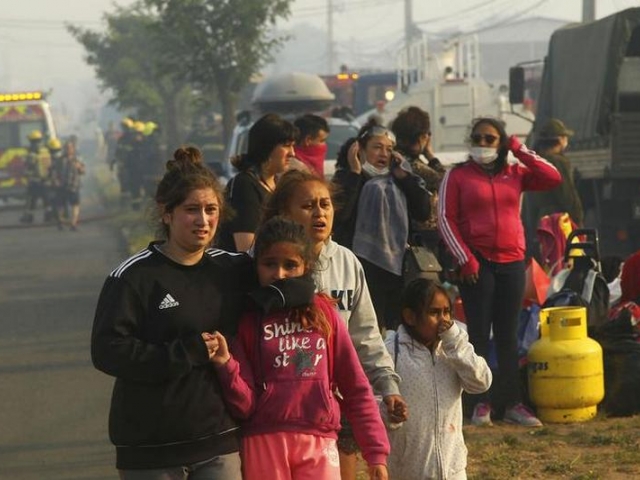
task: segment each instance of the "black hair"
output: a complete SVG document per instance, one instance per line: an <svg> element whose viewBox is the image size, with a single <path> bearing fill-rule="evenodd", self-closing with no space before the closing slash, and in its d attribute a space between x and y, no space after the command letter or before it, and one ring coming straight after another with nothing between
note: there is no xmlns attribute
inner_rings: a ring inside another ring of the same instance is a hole
<svg viewBox="0 0 640 480"><path fill-rule="evenodd" d="M261 223L264 223L274 217L285 214L288 209L291 199L300 185L309 182L316 182L326 187L329 192L330 196L333 196L333 186L326 180L309 171L303 170L293 169L284 173L279 179L275 189L264 206L263 210Z"/></svg>
<svg viewBox="0 0 640 480"><path fill-rule="evenodd" d="M299 130L298 142L302 142L308 136L315 137L322 131L330 132L330 128L325 118L314 114L304 114L294 120L294 126Z"/></svg>
<svg viewBox="0 0 640 480"><path fill-rule="evenodd" d="M166 172L158 184L154 198L157 206L158 221L159 225L158 233L167 238L170 233L167 225L162 222L162 215L172 212L176 207L184 202L187 197L193 190L207 188L211 188L216 196L218 201L220 211L222 214L224 198L221 187L214 173L204 164L201 151L195 147L187 146L182 146L174 152L173 159L166 162Z"/></svg>
<svg viewBox="0 0 640 480"><path fill-rule="evenodd" d="M543 153L561 144L559 138L542 138L538 138L534 144L533 149L539 154Z"/></svg>
<svg viewBox="0 0 640 480"><path fill-rule="evenodd" d="M233 159L232 163L239 171L245 171L251 168L258 168L268 161L271 154L275 147L281 144L291 143L296 141L298 136L298 129L290 122L275 114L266 114L256 121L249 130L248 137L248 144L247 153Z"/></svg>
<svg viewBox="0 0 640 480"><path fill-rule="evenodd" d="M313 260L312 246L306 234L304 226L283 216L279 215L268 219L259 227L255 237L254 250L255 258L259 259L262 254L273 245L281 242L293 244L298 249L300 254L306 265L310 265Z"/></svg>
<svg viewBox="0 0 640 480"><path fill-rule="evenodd" d="M391 124L391 129L396 137L398 147L404 150L407 150L418 142L421 136L430 133L431 126L429 113L415 106L410 106L400 111Z"/></svg>
<svg viewBox="0 0 640 480"><path fill-rule="evenodd" d="M432 302L437 292L443 293L448 300L451 309L451 300L446 290L438 281L421 278L416 278L408 283L402 292L401 301L401 310L409 309L417 316L423 314ZM417 340L414 327L405 323L403 315L402 322L405 328L412 337Z"/></svg>
<svg viewBox="0 0 640 480"><path fill-rule="evenodd" d="M357 141L357 137L351 137L344 142L340 148L336 160L336 169L342 169L349 170L348 154L349 150L353 144L353 143Z"/></svg>
<svg viewBox="0 0 640 480"><path fill-rule="evenodd" d="M479 126L484 124L492 126L499 133L499 144L497 150L498 157L495 164L496 166L496 171L500 170L506 165L508 152L509 137L506 131L504 122L498 119L491 117L481 117L473 120L469 134L469 139Z"/></svg>

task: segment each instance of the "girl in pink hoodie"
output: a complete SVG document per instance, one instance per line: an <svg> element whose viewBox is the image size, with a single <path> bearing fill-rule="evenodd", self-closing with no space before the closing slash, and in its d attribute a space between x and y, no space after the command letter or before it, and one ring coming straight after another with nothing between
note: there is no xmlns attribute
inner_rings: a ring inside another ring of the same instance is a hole
<svg viewBox="0 0 640 480"><path fill-rule="evenodd" d="M217 332L212 335L211 361L215 364L230 411L244 421L241 452L244 479L263 479L267 471L270 479L340 479L340 472L336 442L341 408L353 426L355 437L369 466L370 479L387 479L386 459L389 453L389 443L371 388L361 366L347 330L331 300L322 294L314 294L315 286L310 275L311 246L301 225L281 217L274 217L263 225L257 235L255 246L256 267L261 288L251 293L253 305L240 320L238 333L229 351L225 338Z"/></svg>

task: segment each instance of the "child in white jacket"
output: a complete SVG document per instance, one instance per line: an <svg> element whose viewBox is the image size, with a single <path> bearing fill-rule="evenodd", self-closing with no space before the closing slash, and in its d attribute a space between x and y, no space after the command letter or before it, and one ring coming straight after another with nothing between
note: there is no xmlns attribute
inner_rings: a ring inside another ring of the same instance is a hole
<svg viewBox="0 0 640 480"><path fill-rule="evenodd" d="M492 379L492 374L485 360L475 353L464 328L451 318L451 302L445 290L438 283L424 279L416 279L408 284L403 292L402 305L402 323L396 332L390 332L385 341L387 348L394 359L396 371L403 380L400 386L401 392L409 407L410 416L401 426L391 423L389 434L391 453L388 460L389 477L395 480L466 479L467 450L462 433L463 418L461 397L463 390L469 393L481 393L489 389Z"/></svg>

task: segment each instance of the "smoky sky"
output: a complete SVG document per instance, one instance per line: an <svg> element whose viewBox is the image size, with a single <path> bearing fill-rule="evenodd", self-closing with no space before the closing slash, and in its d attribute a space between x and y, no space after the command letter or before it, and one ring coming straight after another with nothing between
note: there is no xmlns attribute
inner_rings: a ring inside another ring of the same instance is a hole
<svg viewBox="0 0 640 480"><path fill-rule="evenodd" d="M106 97L98 91L93 71L83 60L83 50L64 28L65 22L96 30L102 28L101 20L105 11L114 11L114 4L129 6L134 0L19 0L0 0L0 89L11 91L30 89L54 90L50 101L69 116L80 115L81 107L105 102ZM286 31L304 23L323 31L327 30L327 8L330 2L333 6L333 28L335 52L338 57L349 45L361 43L363 49L371 49L378 45L387 45L391 48L403 39L405 0L304 0L295 0L290 18L278 24L278 29ZM457 27L471 30L491 19L504 20L536 16L574 21L581 20L582 0L454 0L412 0L413 21L428 33L445 32ZM596 7L596 17L601 17L622 9L640 5L638 0L598 0ZM310 54L326 55L325 46L309 41ZM278 70L295 69L296 65L278 65Z"/></svg>

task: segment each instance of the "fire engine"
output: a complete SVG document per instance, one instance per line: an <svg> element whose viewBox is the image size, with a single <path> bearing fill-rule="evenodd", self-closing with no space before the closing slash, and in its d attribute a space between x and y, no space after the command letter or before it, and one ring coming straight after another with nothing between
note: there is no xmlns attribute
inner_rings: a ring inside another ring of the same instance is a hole
<svg viewBox="0 0 640 480"><path fill-rule="evenodd" d="M26 192L25 161L29 144L28 135L35 130L39 130L43 135L43 146L49 138L56 137L55 125L45 93L40 91L26 91L24 92L0 93L0 199L5 200L12 198L23 198Z"/></svg>

